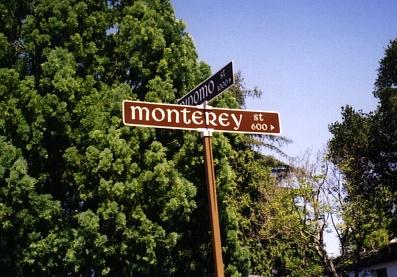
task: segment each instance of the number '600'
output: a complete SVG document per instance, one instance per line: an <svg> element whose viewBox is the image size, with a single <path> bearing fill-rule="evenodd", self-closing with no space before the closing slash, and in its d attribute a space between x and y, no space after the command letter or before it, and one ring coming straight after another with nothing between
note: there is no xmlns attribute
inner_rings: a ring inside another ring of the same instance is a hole
<svg viewBox="0 0 397 277"><path fill-rule="evenodd" d="M251 129L255 131L266 131L268 128L267 124L254 123L251 125Z"/></svg>

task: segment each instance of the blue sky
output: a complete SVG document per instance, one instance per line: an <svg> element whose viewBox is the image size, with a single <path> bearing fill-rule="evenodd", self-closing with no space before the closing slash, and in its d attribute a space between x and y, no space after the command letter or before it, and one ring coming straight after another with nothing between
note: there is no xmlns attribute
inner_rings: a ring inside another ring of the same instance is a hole
<svg viewBox="0 0 397 277"><path fill-rule="evenodd" d="M192 36L200 59L209 64L214 73L233 59L236 71L241 71L248 88L257 87L263 91L262 99L248 100L247 109L280 111L282 134L294 142L283 149L289 156L301 156L307 150L314 152L324 149L329 138L328 125L341 119L341 107L348 104L359 110L366 112L376 109L377 101L372 94L373 87L377 74L378 65L390 40L397 38L397 0L336 0L332 1L308 0L295 1L279 0L171 0L178 18L183 20L187 26L187 31ZM326 238L328 251L334 255L338 253L338 245L333 234L327 234Z"/></svg>
<svg viewBox="0 0 397 277"><path fill-rule="evenodd" d="M282 149L290 156L299 156L309 149L315 152L324 148L329 137L328 124L340 120L340 108L347 104L367 112L376 109L377 101L372 95L373 86L376 76L379 60L383 57L385 48L392 39L397 38L397 2L393 0L378 1L374 0L325 1L305 0L301 1L239 0L172 0L177 18L181 19L187 24L187 32L192 36L200 59L209 64L214 73L233 59L236 71L241 71L248 88L257 87L263 91L261 99L249 100L246 108L280 112L283 135L293 140L292 144Z"/></svg>

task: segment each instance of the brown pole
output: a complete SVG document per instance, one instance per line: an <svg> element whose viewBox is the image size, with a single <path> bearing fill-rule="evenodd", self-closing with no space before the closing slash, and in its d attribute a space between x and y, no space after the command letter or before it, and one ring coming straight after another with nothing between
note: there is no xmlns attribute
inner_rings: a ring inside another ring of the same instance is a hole
<svg viewBox="0 0 397 277"><path fill-rule="evenodd" d="M212 239L213 253L215 276L218 277L224 277L224 268L222 254L221 240L219 219L217 202L217 198L215 180L215 174L213 161L212 146L212 130L206 129L201 134L204 147L204 159L206 178L207 187L209 204L210 216L211 233Z"/></svg>

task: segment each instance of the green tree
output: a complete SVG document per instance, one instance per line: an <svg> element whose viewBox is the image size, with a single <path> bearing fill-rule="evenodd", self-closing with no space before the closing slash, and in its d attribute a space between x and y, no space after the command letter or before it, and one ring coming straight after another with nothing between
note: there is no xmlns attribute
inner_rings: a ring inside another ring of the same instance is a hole
<svg viewBox="0 0 397 277"><path fill-rule="evenodd" d="M122 126L121 103L123 99L171 103L210 75L210 67L198 61L194 46L181 21L176 19L169 0L108 1L80 0L42 0L26 1L0 0L0 246L0 271L20 275L66 275L203 276L212 274L212 259L201 139L197 132ZM244 276L254 272L268 274L276 268L289 276L321 271L317 257L313 251L302 247L300 238L292 235L306 228L294 206L292 192L279 188L271 173L272 167L279 167L281 163L254 150L261 146L275 149L286 140L269 137L216 133L213 144L224 253L225 271L228 276ZM241 75L237 75L237 85L214 101L213 105L231 108L243 107L247 96L261 94L258 89L245 89Z"/></svg>
<svg viewBox="0 0 397 277"><path fill-rule="evenodd" d="M23 159L21 152L10 143L6 141L4 137L0 137L0 150L2 154L0 160L0 231L0 243L1 247L0 262L2 274L22 274L21 265L24 261L24 256L26 249L23 248L27 242L38 239L41 235L56 227L61 218L61 206L59 201L55 201L50 194L37 193L35 189L38 180L29 176L26 160Z"/></svg>
<svg viewBox="0 0 397 277"><path fill-rule="evenodd" d="M385 52L385 56L381 61L375 86L374 95L378 100L378 106L376 110L368 114L355 110L349 106L342 108L342 121L331 124L329 129L333 136L329 143L329 157L339 168L344 175L345 183L345 205L343 213L343 219L346 230L342 239L346 247L345 255L353 254L353 261L357 261L360 257L360 253L366 249L375 249L388 243L389 239L397 236L397 216L395 207L397 203L397 132L397 69L397 40L390 42Z"/></svg>
<svg viewBox="0 0 397 277"><path fill-rule="evenodd" d="M168 1L43 1L26 2L18 1L2 1L0 39L0 84L1 188L1 252L0 267L2 272L15 272L23 275L36 273L61 274L69 273L90 274L173 274L185 252L185 245L181 244L183 234L195 207L196 186L175 167L174 154L182 145L173 143L174 139L183 140L184 135L180 132L175 135L160 130L123 127L121 120L121 100L134 99L169 102L208 74L209 68L199 63L191 40L184 30L184 25L176 19Z"/></svg>
<svg viewBox="0 0 397 277"><path fill-rule="evenodd" d="M207 200L204 183L202 148L198 133L146 128L123 127L121 117L121 102L125 99L159 102L172 102L211 74L209 67L198 61L192 40L184 30L184 24L176 19L169 1L151 0L123 1L61 0L10 1L0 0L0 51L0 236L1 242L0 271L26 275L38 274L125 275L206 275L212 273L212 263ZM238 185L246 182L239 173L239 151L246 151L251 163L255 157L249 147L263 143L248 136L215 134L214 139L214 153L221 214L225 266L227 275L248 275L253 257L245 243L241 210L233 196ZM236 86L231 93L224 94L214 105L236 108L244 104L244 97L249 91ZM270 169L263 176L269 179ZM256 166L268 166L261 163Z"/></svg>
<svg viewBox="0 0 397 277"><path fill-rule="evenodd" d="M310 155L304 155L301 160L292 160L289 166L277 164L273 166L283 169L276 180L268 175L265 180L266 173L262 171L265 165L256 167L258 171L251 170L249 171L255 173L254 178L262 178L256 182L249 182L252 191L252 184L259 183L259 188L251 192L252 201L247 201L247 195L245 195L245 201L241 200L245 213L249 212L253 218L246 221L247 233L245 237L251 247L250 251L255 253L252 257L252 269L254 273L263 275L288 276L317 276L325 274L329 276L336 276L336 271L332 261L325 248L324 235L329 229L328 220L332 214L328 199L328 189L332 179L329 174L327 164L319 154L313 162ZM261 158L257 156L256 161Z"/></svg>

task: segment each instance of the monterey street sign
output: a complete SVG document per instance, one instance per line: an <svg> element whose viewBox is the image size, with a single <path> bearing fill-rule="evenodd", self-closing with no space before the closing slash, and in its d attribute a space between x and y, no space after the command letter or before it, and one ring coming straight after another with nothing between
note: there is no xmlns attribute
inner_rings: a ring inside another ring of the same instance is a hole
<svg viewBox="0 0 397 277"><path fill-rule="evenodd" d="M214 276L219 277L224 277L224 267L222 255L221 237L217 201L214 164L212 150L212 131L258 134L279 135L281 131L279 113L274 112L219 108L215 108L208 106L208 102L219 95L234 83L233 72L233 63L229 62L225 67L203 82L183 97L177 101L178 105L124 100L122 104L122 110L123 124L131 126L164 128L173 129L183 129L200 131L203 143L205 172L205 178L207 186L209 208L210 214L211 236L213 249L214 269Z"/></svg>
<svg viewBox="0 0 397 277"><path fill-rule="evenodd" d="M219 95L228 88L234 83L233 68L233 63L231 62L217 72L188 93L176 102L177 104L194 106L203 104L205 101L210 102L214 98Z"/></svg>
<svg viewBox="0 0 397 277"><path fill-rule="evenodd" d="M162 104L156 103L124 100L122 105L123 113L123 124L132 126L153 127L175 129L184 129L193 130L212 129L219 132L228 132L260 134L269 134L276 135L280 134L280 126L279 113L274 112L219 108L188 106L182 105Z"/></svg>

